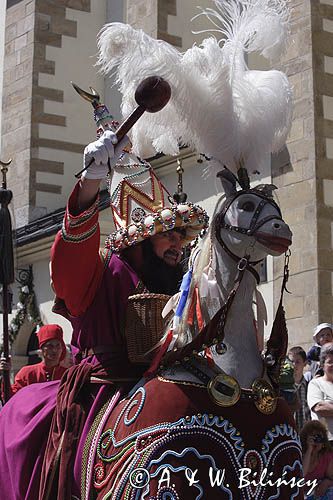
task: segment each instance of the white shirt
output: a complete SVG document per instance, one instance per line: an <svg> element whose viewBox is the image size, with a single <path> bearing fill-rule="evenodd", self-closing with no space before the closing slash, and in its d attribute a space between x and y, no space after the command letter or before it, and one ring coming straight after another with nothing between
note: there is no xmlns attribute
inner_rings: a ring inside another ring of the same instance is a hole
<svg viewBox="0 0 333 500"><path fill-rule="evenodd" d="M327 401L333 403L333 382L328 381L323 379L323 376L318 378L314 378L309 382L308 389L307 397L308 405L311 411L311 416L312 420L319 420L327 427L328 431L328 439L333 441L333 417L322 417L318 416L316 412L313 411L313 407L318 403L322 401ZM332 407L333 410L333 404Z"/></svg>

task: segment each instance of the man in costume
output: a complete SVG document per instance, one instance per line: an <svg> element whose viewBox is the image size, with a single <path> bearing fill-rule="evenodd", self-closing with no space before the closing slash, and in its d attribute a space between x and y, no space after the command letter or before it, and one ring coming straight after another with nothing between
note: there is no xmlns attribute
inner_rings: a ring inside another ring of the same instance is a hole
<svg viewBox="0 0 333 500"><path fill-rule="evenodd" d="M73 328L72 343L76 364L67 371L60 383L39 384L38 392L32 397L27 387L20 392L20 401L14 406L10 402L0 414L0 433L6 426L7 432L0 435L1 448L8 450L6 456L0 456L2 480L6 476L12 480L7 481L6 499L23 498L32 499L49 497L63 499L71 498L72 493L79 494L82 455L84 440L96 414L111 396L115 405L121 396L137 382L151 362L146 353L161 339L162 327L155 331L162 308L170 295L176 292L182 276L180 265L182 248L198 236L207 223L207 215L201 208L185 201L177 204L170 196L149 165L123 153L121 144L114 152L115 135L110 130L85 149L84 164L91 164L75 187L69 199L62 230L58 234L52 249L51 270L53 286L57 296L54 310L69 319ZM106 177L111 161L113 174L110 190L112 211L116 229L107 239L105 251L100 255L99 250L100 236L98 224L98 193L100 181ZM132 327L143 323L131 296L148 299L144 307L149 312L156 306L155 323L149 328L148 324L141 328L142 343L137 345L138 331ZM52 421L52 426L47 445L45 441ZM59 481L54 481L54 475L59 471ZM74 485L73 474L67 472L74 467ZM120 164L115 163L120 153ZM11 467L14 459L17 467ZM150 308L151 298L155 304Z"/></svg>
<svg viewBox="0 0 333 500"><path fill-rule="evenodd" d="M56 309L71 321L73 328L73 343L83 361L66 372L57 395L57 406L46 451L39 498L69 499L71 494L78 495L82 455L90 472L94 465L82 445L89 429L96 430L96 437L91 433L92 446L114 471L115 487L119 492L128 478L131 466L129 456L133 450L141 461L141 451L154 458L157 443L168 445L169 423L181 420L181 429L176 428L179 447L171 449L171 453L180 453L179 459L185 464L182 453L192 446L193 436L199 426L204 432L200 434L201 456L206 461L207 432L215 439L215 427L222 428L222 440L215 440L212 456L220 457L223 447L236 474L238 466L253 464L258 477L264 465L278 454L281 462L276 470L282 474L284 465L279 450L285 440L290 441L294 451L287 448L291 472L299 473L299 452L290 420L283 410L275 414L276 397L271 397L270 387L262 385L259 401L265 407L257 411L257 399L252 389L245 387L243 409L236 405L232 416L226 407L217 412L213 402L207 398L207 378L213 380L211 373L202 376L203 383L180 387L171 381L164 382L164 392L157 377L149 383L151 397L140 387L127 399L116 405L127 390L142 374L145 368L130 361L150 350L151 345L142 350L146 338L137 334L137 325L146 324L144 310L140 301L145 282L145 240L157 237L177 228L185 228L181 245L193 239L206 224L205 212L191 204L180 200L167 206L168 194L146 163L132 159L128 164L122 157L116 166L112 165L114 137L106 132L101 139L87 148L85 154L86 173L70 197L61 234L57 236L52 255L52 276L58 299ZM234 168L244 165L253 173L267 153L278 151L284 144L291 120L289 83L281 72L247 71L244 51L261 49L266 54L285 38L287 24L285 9L271 9L267 2L235 2L216 2L234 24L220 27L228 39L222 54L220 42L210 37L201 48L195 47L186 54L181 54L174 48L119 23L106 26L100 38L101 60L107 70L120 64L119 80L124 97L123 109L133 110L133 88L142 77L160 74L170 83L174 97L157 118L144 116L132 136L134 152L143 158L151 156L157 151L177 155L179 144L191 144L196 150L216 159L220 171L223 164ZM98 207L97 193L100 180L108 172L109 162L112 170L111 201L116 230L108 239L103 257L99 256ZM248 406L253 420L265 435L254 432L252 428L245 430L248 440L246 448L237 429L245 425L244 416L249 417ZM33 486L26 476L33 471L23 468L25 447L14 455L19 472L24 471L26 492L28 483L30 499ZM36 417L36 429L42 425L41 415L53 412L57 386L52 397L48 388L49 402ZM179 247L168 247L163 251L154 249L174 264L178 261ZM121 449L107 449L115 444L114 431L120 421L122 415ZM15 477L9 466L0 467L15 485L23 481L21 476ZM104 414L118 419L102 435ZM110 478L103 475L103 468L96 464L94 477L102 483ZM144 412L149 424L142 436L138 420ZM162 347L170 347L169 355L178 352L168 334ZM172 484L159 495L179 498ZM207 348L198 334L193 341L199 345L191 354ZM206 276L206 289L215 284L204 267L200 275ZM134 426L137 432L132 443L124 437ZM216 325L207 324L209 340L213 341ZM193 304L199 325L199 298ZM12 446L0 435L0 448ZM5 409L7 421L10 417L10 403ZM258 357L258 372L262 373L262 360ZM74 467L74 485L70 484L72 467ZM79 440L75 461L72 451ZM147 403L154 399L157 403L154 409ZM154 429L149 428L152 417L156 420ZM152 473L156 473L157 464L152 461ZM100 418L96 425L94 417L98 411ZM151 306L148 316L156 317ZM273 413L266 414L265 403ZM40 476L37 466L34 480ZM137 499L140 491L131 492ZM270 451L273 438L274 455ZM29 392L27 388L20 392L25 395ZM115 498L113 490L107 497ZM166 428L161 428L161 422L166 422ZM204 482L209 482L208 472Z"/></svg>
<svg viewBox="0 0 333 500"><path fill-rule="evenodd" d="M15 376L14 383L11 387L11 393L14 394L24 387L31 384L56 380L60 380L67 368L59 364L63 361L66 355L66 347L63 340L63 330L58 324L51 324L41 327L37 334L40 349L41 349L43 361L39 363L22 367ZM10 365L2 360L0 364L0 369L10 369Z"/></svg>
<svg viewBox="0 0 333 500"><path fill-rule="evenodd" d="M301 484L287 483L301 477L301 455L293 420L285 402L277 397L274 389L281 360L287 348L287 334L281 301L263 360L260 355L261 347L254 327L252 306L255 274L247 268L250 259L257 263L256 244L251 238L258 236L257 242L276 254L287 247L273 244L281 227L281 212L275 207L275 221L270 223L268 207L272 209L273 185L261 185L261 194L255 203L241 202L249 195L259 195L258 190L250 188L250 178L254 179L272 153L284 147L291 121L291 89L286 75L276 70L261 71L249 69L246 64L248 53L259 52L267 58L280 53L289 35L289 14L287 1L253 0L214 0L215 8L202 9L202 14L212 21L212 36L182 53L162 41L157 41L128 25L109 23L102 31L99 41L99 62L106 73L113 73L122 93L122 108L128 112L133 109L132 89L141 78L157 73L168 81L173 92L170 102L159 115L145 114L131 135L134 151L141 157L149 157L157 151L176 155L180 144L190 145L211 160L206 169L220 174L226 198L219 201L210 231L200 250L192 254L193 267L188 270L188 283L183 283L172 326L173 342L157 367L156 376L137 387L114 408L111 401L99 415L88 437L84 459L81 498L171 498L175 499L256 498L302 498ZM211 362L207 348L216 345L221 370ZM247 485L239 482L242 472L249 473ZM262 484L261 477L267 474L272 481ZM220 473L220 481L214 481L214 473ZM285 483L276 482L279 478L288 479ZM237 192L236 181L242 187Z"/></svg>

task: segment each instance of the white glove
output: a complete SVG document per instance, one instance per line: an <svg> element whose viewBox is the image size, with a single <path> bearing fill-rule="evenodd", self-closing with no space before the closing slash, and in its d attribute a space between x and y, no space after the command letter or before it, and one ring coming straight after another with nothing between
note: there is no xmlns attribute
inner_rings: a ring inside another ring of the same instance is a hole
<svg viewBox="0 0 333 500"><path fill-rule="evenodd" d="M98 140L87 145L84 151L83 162L85 168L93 160L94 160L91 164L82 174L82 176L88 179L105 179L110 167L112 168L117 162L127 141L129 140L126 135L117 145L117 139L116 134L109 130L106 130Z"/></svg>

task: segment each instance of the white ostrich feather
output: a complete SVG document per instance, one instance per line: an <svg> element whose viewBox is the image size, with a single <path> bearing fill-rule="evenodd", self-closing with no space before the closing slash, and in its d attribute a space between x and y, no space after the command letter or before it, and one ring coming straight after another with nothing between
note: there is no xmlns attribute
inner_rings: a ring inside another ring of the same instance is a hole
<svg viewBox="0 0 333 500"><path fill-rule="evenodd" d="M145 78L152 75L161 75L170 83L173 97L163 110L156 115L146 113L132 130L132 139L134 152L142 157L150 156L155 153L154 141L157 146L163 136L165 147L159 150L167 154L176 154L178 150L178 132L172 129L171 123L175 114L179 115L176 109L177 101L182 99L183 91L181 80L181 54L173 47L165 42L153 39L141 30L135 30L131 26L120 23L110 23L104 27L99 36L98 42L99 52L99 63L103 72L116 74L116 80L123 96L122 103L122 113L126 117L134 110L137 105L134 99L135 90L139 83Z"/></svg>
<svg viewBox="0 0 333 500"><path fill-rule="evenodd" d="M210 22L214 35L205 39L200 46L194 46L182 54L166 42L155 40L142 31L120 23L112 23L105 26L99 36L99 63L103 72L115 72L122 96L122 112L125 117L136 107L134 95L137 86L145 77L157 74L169 81L172 93L171 99L163 110L155 114L145 113L132 129L131 137L135 154L144 158L159 152L174 155L179 153L179 145L185 144L216 159L230 168L235 172L242 161L251 172L270 153L279 151L284 145L291 123L291 89L285 74L277 70L265 71L249 70L246 63L246 54L253 51L259 52L266 57L274 56L284 50L289 33L289 13L286 0L214 0L214 8L201 9L199 16L205 16Z"/></svg>

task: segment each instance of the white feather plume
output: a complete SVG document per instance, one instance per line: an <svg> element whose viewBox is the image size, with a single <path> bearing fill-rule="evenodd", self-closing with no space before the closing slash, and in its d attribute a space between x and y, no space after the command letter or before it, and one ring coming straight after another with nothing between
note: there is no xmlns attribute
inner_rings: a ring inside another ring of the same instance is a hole
<svg viewBox="0 0 333 500"><path fill-rule="evenodd" d="M286 0L213 0L215 8L201 9L200 15L206 16L213 27L210 31L216 34L205 39L200 46L194 46L182 54L166 42L153 39L142 31L120 23L112 23L105 26L99 36L99 63L103 72L116 74L118 84L122 95L122 112L125 117L136 107L134 96L137 85L145 78L152 75L160 75L170 83L172 94L171 99L164 109L157 113L145 113L132 129L131 136L134 152L141 157L151 156L157 152L174 155L179 153L179 145L186 144L224 163L235 172L241 160L249 170L256 168L267 154L279 151L284 145L291 123L292 93L286 74L275 70L265 71L249 70L246 63L246 54L253 51L259 52L266 57L272 57L284 50L289 33L289 13Z"/></svg>

